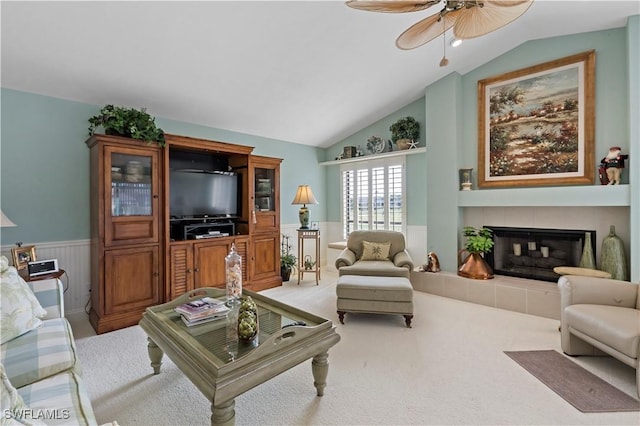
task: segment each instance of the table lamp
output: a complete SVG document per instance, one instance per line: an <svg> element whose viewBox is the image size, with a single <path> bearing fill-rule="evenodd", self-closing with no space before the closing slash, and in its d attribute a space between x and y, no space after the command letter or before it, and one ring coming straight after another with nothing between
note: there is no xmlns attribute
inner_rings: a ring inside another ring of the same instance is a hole
<svg viewBox="0 0 640 426"><path fill-rule="evenodd" d="M306 206L306 204L319 204L315 198L309 185L299 185L294 199L291 204L294 205L300 205L304 206L300 208L299 213L300 229L309 229L309 210Z"/></svg>

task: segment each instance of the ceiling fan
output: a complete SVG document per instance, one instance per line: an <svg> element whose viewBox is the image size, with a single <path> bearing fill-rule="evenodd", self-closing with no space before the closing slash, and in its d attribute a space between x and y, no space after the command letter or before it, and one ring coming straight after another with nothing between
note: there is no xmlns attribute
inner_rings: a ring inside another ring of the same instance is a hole
<svg viewBox="0 0 640 426"><path fill-rule="evenodd" d="M345 3L351 8L368 11L391 13L403 13L424 10L444 1L444 6L442 10L418 22L403 32L396 40L396 46L401 49L406 50L414 49L423 45L444 33L452 27L454 36L461 40L474 38L487 34L504 26L516 19L526 12L534 0L432 0L428 1L410 0L350 0Z"/></svg>

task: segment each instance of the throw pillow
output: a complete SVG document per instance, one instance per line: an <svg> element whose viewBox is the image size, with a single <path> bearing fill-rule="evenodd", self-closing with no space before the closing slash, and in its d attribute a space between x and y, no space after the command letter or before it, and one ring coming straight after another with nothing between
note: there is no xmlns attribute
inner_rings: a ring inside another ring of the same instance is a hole
<svg viewBox="0 0 640 426"><path fill-rule="evenodd" d="M360 260L387 260L389 255L390 248L391 242L378 243L374 242L363 241L363 252L362 256Z"/></svg>
<svg viewBox="0 0 640 426"><path fill-rule="evenodd" d="M42 307L30 288L24 280L19 275L14 266L10 267L0 275L0 343L4 343L12 339L38 327L42 324L41 319L45 317L47 313Z"/></svg>
<svg viewBox="0 0 640 426"><path fill-rule="evenodd" d="M0 364L0 392L2 416L2 425L46 425L34 416L35 412L31 411L15 388L10 382L2 364Z"/></svg>

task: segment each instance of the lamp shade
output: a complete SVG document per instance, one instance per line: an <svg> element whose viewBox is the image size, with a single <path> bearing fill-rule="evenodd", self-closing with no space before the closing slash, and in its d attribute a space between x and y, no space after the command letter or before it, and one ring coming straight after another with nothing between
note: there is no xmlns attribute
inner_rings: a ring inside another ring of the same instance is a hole
<svg viewBox="0 0 640 426"><path fill-rule="evenodd" d="M309 210L306 206L306 204L318 204L309 185L299 185L296 194L292 203L294 205L304 205L300 208L299 213L300 229L308 229L309 221Z"/></svg>
<svg viewBox="0 0 640 426"><path fill-rule="evenodd" d="M13 223L0 209L0 227L13 227L18 226L14 223Z"/></svg>
<svg viewBox="0 0 640 426"><path fill-rule="evenodd" d="M311 189L309 185L299 185L294 199L291 204L294 205L319 204L315 198Z"/></svg>

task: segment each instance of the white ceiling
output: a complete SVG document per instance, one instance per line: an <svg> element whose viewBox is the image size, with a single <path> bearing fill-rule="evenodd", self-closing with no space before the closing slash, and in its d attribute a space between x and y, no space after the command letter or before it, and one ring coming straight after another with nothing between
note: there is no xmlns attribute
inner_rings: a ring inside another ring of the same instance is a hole
<svg viewBox="0 0 640 426"><path fill-rule="evenodd" d="M464 42L460 48L448 48L449 67L439 68L443 45L441 37L417 49L403 52L395 47L395 38L413 23L441 9L441 4L421 12L398 14L373 13L351 9L341 1L125 2L1 2L2 36L1 87L100 105L111 104L146 108L151 115L325 148L421 97L428 85L454 71L463 74L529 40L625 26L627 16L640 14L640 1L565 1L537 0L522 17L492 34Z"/></svg>

